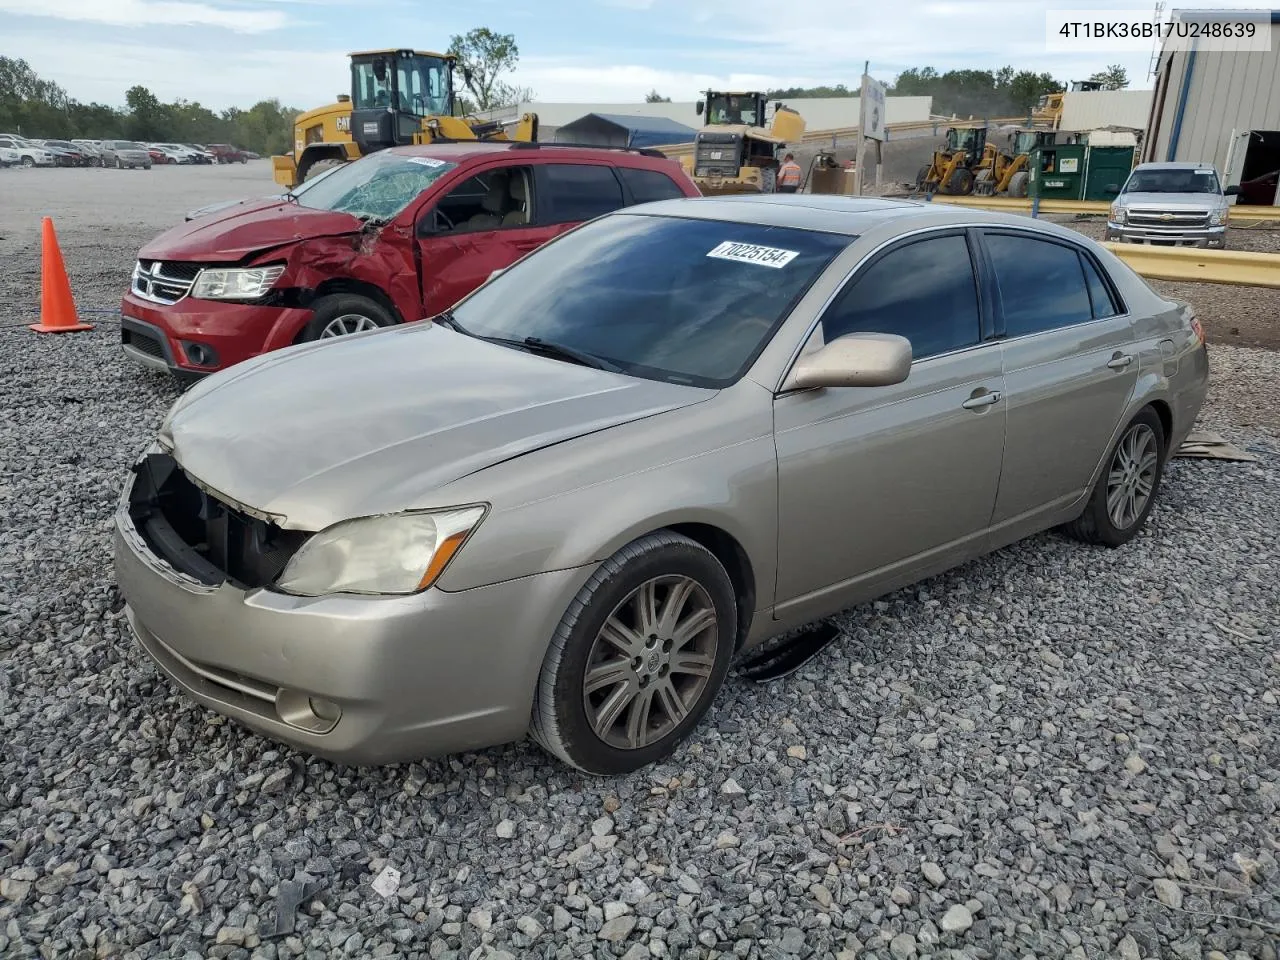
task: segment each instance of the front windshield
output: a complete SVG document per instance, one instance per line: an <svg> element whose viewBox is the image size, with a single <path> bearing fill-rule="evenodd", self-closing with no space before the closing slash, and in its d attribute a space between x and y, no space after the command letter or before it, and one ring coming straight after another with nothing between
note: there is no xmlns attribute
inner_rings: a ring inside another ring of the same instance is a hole
<svg viewBox="0 0 1280 960"><path fill-rule="evenodd" d="M753 98L739 95L717 94L710 97L708 103L708 116L712 123L759 125L756 116L756 104Z"/></svg>
<svg viewBox="0 0 1280 960"><path fill-rule="evenodd" d="M466 334L520 340L531 336L601 358L634 376L713 388L725 387L740 378L798 299L852 237L803 230L708 220L621 213L599 219L560 238L493 279L455 307L452 317Z"/></svg>
<svg viewBox="0 0 1280 960"><path fill-rule="evenodd" d="M383 221L393 218L418 196L458 164L429 157L408 155L387 151L380 151L334 169L307 189L293 194L299 204L314 209L347 213L362 218Z"/></svg>
<svg viewBox="0 0 1280 960"><path fill-rule="evenodd" d="M388 55L353 64L353 80L352 103L356 110L391 108L419 116L450 115L450 80L448 63L438 58L421 56L395 57Z"/></svg>
<svg viewBox="0 0 1280 960"><path fill-rule="evenodd" d="M1124 193L1196 193L1215 194L1222 193L1215 170L1208 168L1186 168L1159 170L1135 171L1124 188Z"/></svg>

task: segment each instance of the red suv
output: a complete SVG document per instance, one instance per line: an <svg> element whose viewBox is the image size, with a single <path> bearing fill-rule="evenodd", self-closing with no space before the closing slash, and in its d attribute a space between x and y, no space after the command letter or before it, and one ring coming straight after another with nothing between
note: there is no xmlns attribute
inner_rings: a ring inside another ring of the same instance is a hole
<svg viewBox="0 0 1280 960"><path fill-rule="evenodd" d="M247 155L237 147L229 144L209 144L208 149L214 156L215 162L220 164L247 163Z"/></svg>
<svg viewBox="0 0 1280 960"><path fill-rule="evenodd" d="M186 376L207 374L279 347L435 316L538 246L582 222L631 204L700 194L678 163L655 152L566 147L549 144L470 142L386 149L330 170L283 195L222 205L197 213L143 247L121 309L123 350L136 361Z"/></svg>

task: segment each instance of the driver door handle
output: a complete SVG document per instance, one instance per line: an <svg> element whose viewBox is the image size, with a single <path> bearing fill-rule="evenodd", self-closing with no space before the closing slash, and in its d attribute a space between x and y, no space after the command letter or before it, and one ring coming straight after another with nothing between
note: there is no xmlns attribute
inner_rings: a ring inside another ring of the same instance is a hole
<svg viewBox="0 0 1280 960"><path fill-rule="evenodd" d="M983 408L999 402L1001 398L1001 394L998 390L971 397L961 404L964 409L974 410Z"/></svg>
<svg viewBox="0 0 1280 960"><path fill-rule="evenodd" d="M1128 367L1132 363L1133 357L1130 355L1117 355L1110 360L1106 365L1113 370L1121 370Z"/></svg>

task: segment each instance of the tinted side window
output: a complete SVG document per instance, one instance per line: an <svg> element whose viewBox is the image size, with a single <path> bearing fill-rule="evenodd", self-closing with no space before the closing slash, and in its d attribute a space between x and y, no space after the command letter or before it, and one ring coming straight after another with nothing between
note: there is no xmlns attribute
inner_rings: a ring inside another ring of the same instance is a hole
<svg viewBox="0 0 1280 960"><path fill-rule="evenodd" d="M1092 314L1095 319L1101 319L1116 316L1121 312L1116 303L1115 299L1095 266L1089 258L1082 255L1081 259L1085 272L1092 308Z"/></svg>
<svg viewBox="0 0 1280 960"><path fill-rule="evenodd" d="M622 189L611 167L599 165L551 163L542 168L549 197L539 197L541 223L560 223L585 221L623 207Z"/></svg>
<svg viewBox="0 0 1280 960"><path fill-rule="evenodd" d="M682 191L670 177L658 171L625 167L616 169L629 190L636 204L683 197Z"/></svg>
<svg viewBox="0 0 1280 960"><path fill-rule="evenodd" d="M987 235L986 240L999 287L1007 337L1011 338L1055 329L1090 320L1093 315L1080 258L1073 247L1025 236Z"/></svg>
<svg viewBox="0 0 1280 960"><path fill-rule="evenodd" d="M954 235L918 241L891 251L866 269L840 297L823 318L823 338L828 343L839 336L856 332L877 332L906 336L911 342L915 360L979 343L980 325L976 286L967 242L963 236Z"/></svg>

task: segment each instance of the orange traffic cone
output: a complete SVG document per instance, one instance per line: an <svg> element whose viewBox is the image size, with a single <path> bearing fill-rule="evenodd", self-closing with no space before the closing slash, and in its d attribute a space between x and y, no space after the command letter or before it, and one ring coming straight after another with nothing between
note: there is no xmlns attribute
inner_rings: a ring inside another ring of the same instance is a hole
<svg viewBox="0 0 1280 960"><path fill-rule="evenodd" d="M70 285L54 230L51 218L44 217L42 223L42 282L41 323L29 325L32 330L43 333L56 333L80 331L93 329L92 325L79 322Z"/></svg>

